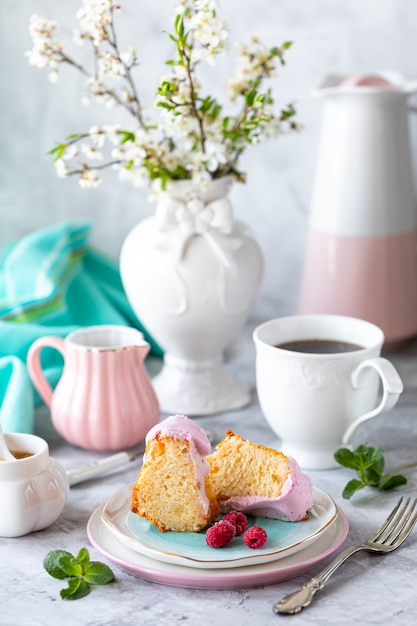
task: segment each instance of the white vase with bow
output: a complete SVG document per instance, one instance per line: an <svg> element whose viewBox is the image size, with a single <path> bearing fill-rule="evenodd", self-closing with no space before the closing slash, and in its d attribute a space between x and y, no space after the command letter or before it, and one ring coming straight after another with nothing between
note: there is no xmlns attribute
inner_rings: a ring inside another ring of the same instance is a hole
<svg viewBox="0 0 417 626"><path fill-rule="evenodd" d="M163 412L198 416L239 408L251 402L251 391L247 385L232 378L224 368L224 351L246 322L260 287L263 273L263 256L259 245L249 227L234 219L231 203L228 196L233 180L231 176L211 181L208 186L198 186L189 181L176 181L169 184L167 191L161 194L155 216L144 220L129 233L122 247L120 261L121 276L127 296L137 316L165 352L162 370L152 381Z"/></svg>

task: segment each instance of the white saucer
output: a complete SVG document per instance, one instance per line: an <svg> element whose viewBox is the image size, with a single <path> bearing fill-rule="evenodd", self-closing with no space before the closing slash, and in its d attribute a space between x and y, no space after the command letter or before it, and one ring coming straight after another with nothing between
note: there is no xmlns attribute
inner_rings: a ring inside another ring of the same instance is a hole
<svg viewBox="0 0 417 626"><path fill-rule="evenodd" d="M274 583L293 578L311 569L328 557L344 543L349 527L347 519L341 509L337 507L337 513L335 518L318 538L317 540L304 549L281 559L266 563L238 568L225 568L203 569L191 568L152 559L131 549L119 541L116 536L102 520L102 505L91 515L87 527L88 537L93 546L120 568L144 580L181 587L196 588L224 589L252 587Z"/></svg>
<svg viewBox="0 0 417 626"><path fill-rule="evenodd" d="M281 559L305 548L318 539L320 535L336 517L337 510L333 499L321 489L313 488L313 504L308 519L297 522L285 522L278 520L248 516L249 525L259 525L266 531L268 538L264 546L255 550L248 548L241 537L236 537L228 544L221 549L213 549L207 545L205 533L161 532L147 520L130 512L132 485L126 485L115 493L104 505L102 511L102 519L122 543L132 550L158 561L201 569L210 568L232 568L258 564Z"/></svg>

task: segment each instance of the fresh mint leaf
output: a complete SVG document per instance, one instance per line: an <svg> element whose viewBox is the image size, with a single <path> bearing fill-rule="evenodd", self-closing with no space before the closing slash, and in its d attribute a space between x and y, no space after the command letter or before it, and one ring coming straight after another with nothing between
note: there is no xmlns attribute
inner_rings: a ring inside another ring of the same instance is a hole
<svg viewBox="0 0 417 626"><path fill-rule="evenodd" d="M356 479L352 479L352 480L348 482L343 491L342 495L344 499L350 499L353 495L356 492L361 489L365 487L365 484L361 482L362 481Z"/></svg>
<svg viewBox="0 0 417 626"><path fill-rule="evenodd" d="M60 579L68 578L68 588L60 590L60 594L63 599L73 600L81 598L87 595L90 591L91 585L106 584L114 580L114 573L107 565L97 561L90 561L90 556L87 548L81 548L76 557L64 550L54 550L48 553L43 562L44 567L49 574L54 577Z"/></svg>
<svg viewBox="0 0 417 626"><path fill-rule="evenodd" d="M81 548L78 553L77 558L77 560L81 566L83 570L83 572L85 572L90 562L90 556L88 550L85 548Z"/></svg>
<svg viewBox="0 0 417 626"><path fill-rule="evenodd" d="M398 486L404 485L407 483L407 479L402 475L396 475L392 476L388 475L382 477L378 487L381 490L385 490L394 488Z"/></svg>
<svg viewBox="0 0 417 626"><path fill-rule="evenodd" d="M381 479L381 473L379 469L375 467L371 466L370 467L366 467L362 469L361 475L363 480L366 485L377 487Z"/></svg>
<svg viewBox="0 0 417 626"><path fill-rule="evenodd" d="M377 447L369 447L364 444L360 444L353 452L346 448L340 448L335 452L334 457L337 462L344 467L357 471L358 478L350 480L342 492L343 498L348 499L352 497L357 491L367 486L373 487L382 490L391 489L406 484L408 479L401 475L394 475L394 471L388 474L383 474L385 464L383 448ZM416 464L410 464L397 469L403 469L407 467L412 467Z"/></svg>
<svg viewBox="0 0 417 626"><path fill-rule="evenodd" d="M61 550L53 550L48 553L43 562L43 565L46 571L53 577L59 579L63 579L68 578L68 574L62 567L60 560L64 557L73 557L69 552Z"/></svg>
<svg viewBox="0 0 417 626"><path fill-rule="evenodd" d="M359 460L357 455L350 450L346 448L340 448L335 452L334 457L337 462L341 465L348 468L355 469L359 469Z"/></svg>
<svg viewBox="0 0 417 626"><path fill-rule="evenodd" d="M98 562L91 562L88 566L84 574L84 579L87 583L98 585L102 584L106 584L114 580L114 576L113 572L110 567L102 563Z"/></svg>
<svg viewBox="0 0 417 626"><path fill-rule="evenodd" d="M81 565L76 558L71 555L64 555L59 558L58 563L63 571L67 574L67 577L80 577L83 573L83 569Z"/></svg>
<svg viewBox="0 0 417 626"><path fill-rule="evenodd" d="M372 463L373 467L377 473L382 474L384 467L385 463L383 450L379 447L377 447L372 450L370 461Z"/></svg>
<svg viewBox="0 0 417 626"><path fill-rule="evenodd" d="M68 588L60 590L60 595L62 599L69 600L75 600L84 597L90 593L91 588L90 584L79 578L70 578L68 582Z"/></svg>

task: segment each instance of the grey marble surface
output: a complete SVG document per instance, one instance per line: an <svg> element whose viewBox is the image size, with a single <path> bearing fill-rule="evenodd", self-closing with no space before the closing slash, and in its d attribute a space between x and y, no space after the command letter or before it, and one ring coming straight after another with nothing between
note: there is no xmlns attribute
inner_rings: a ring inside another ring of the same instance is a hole
<svg viewBox="0 0 417 626"><path fill-rule="evenodd" d="M145 581L126 573L111 563L89 543L85 527L91 514L119 488L135 479L139 466L137 461L107 475L71 488L65 509L56 523L47 529L24 537L12 539L0 538L0 581L1 595L0 624L7 626L40 626L46 624L98 626L121 626L135 623L148 626L204 625L224 623L273 625L283 620L296 624L349 625L357 621L363 624L414 624L417 617L416 577L417 573L417 529L403 547L389 556L377 557L363 553L352 558L332 579L310 607L297 616L275 616L271 605L285 594L294 590L331 560L326 560L310 572L288 581L261 587L233 590L205 590L177 588ZM397 406L385 415L377 418L358 432L356 442L382 446L386 453L386 469L390 470L400 463L417 460L417 422L416 415L417 393L417 343L411 342L401 350L390 356L404 381L404 391ZM357 543L368 537L381 523L400 494L417 494L417 469L407 471L408 484L395 492L376 492L367 488L349 501L341 499L343 485L353 476L350 470L340 469L308 472L316 486L330 494L346 514L351 526L344 546ZM41 565L45 556L51 549L64 549L74 553L84 546L88 547L92 558L109 563L114 569L116 581L110 585L94 588L88 597L73 602L65 602L58 596L63 582L48 576ZM275 438L262 415L254 394L254 402L243 410L198 419L198 424L214 430L219 440L227 427L257 442L271 445ZM68 469L105 456L75 448L62 441L52 428L48 412L44 410L37 414L37 432L48 439L52 455ZM251 336L254 325L262 320L254 317L227 353L227 363L231 371L241 379L254 385L254 351Z"/></svg>

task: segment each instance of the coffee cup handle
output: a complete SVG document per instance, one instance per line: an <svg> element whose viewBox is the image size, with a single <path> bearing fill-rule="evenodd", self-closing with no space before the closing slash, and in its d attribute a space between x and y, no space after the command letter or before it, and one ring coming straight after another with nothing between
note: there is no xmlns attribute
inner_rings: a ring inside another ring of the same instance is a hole
<svg viewBox="0 0 417 626"><path fill-rule="evenodd" d="M374 409L357 418L348 428L345 433L342 440L344 444L348 444L359 425L376 416L391 409L396 403L403 389L403 383L397 371L390 361L382 357L375 357L367 360L360 364L354 371L351 376L352 385L356 389L360 388L359 380L361 372L366 368L370 367L376 370L380 377L382 382L382 397L378 406Z"/></svg>
<svg viewBox="0 0 417 626"><path fill-rule="evenodd" d="M44 375L40 361L40 353L43 348L48 347L56 349L65 357L65 344L64 339L54 336L45 336L36 340L31 346L28 352L27 361L28 373L35 387L47 406L50 407L52 399L53 391L49 383Z"/></svg>

